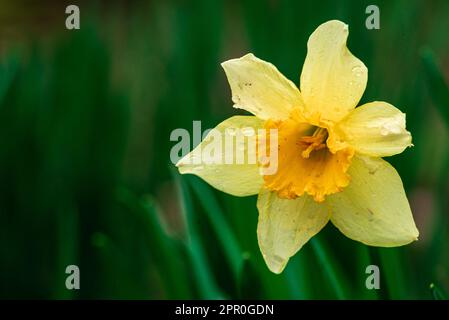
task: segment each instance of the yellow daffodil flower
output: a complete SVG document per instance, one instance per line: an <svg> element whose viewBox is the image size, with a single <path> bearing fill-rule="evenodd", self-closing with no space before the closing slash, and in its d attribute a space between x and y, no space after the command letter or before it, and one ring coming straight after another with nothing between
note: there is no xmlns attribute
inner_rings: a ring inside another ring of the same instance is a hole
<svg viewBox="0 0 449 320"><path fill-rule="evenodd" d="M411 145L411 134L405 129L405 115L389 103L376 101L356 107L366 87L368 70L365 65L349 51L346 45L349 31L346 24L333 20L320 25L311 35L307 44L308 51L301 74L299 89L271 64L248 54L240 58L227 61L222 64L231 87L234 106L248 111L255 116L234 116L219 124L215 129L227 136L226 128L276 129L278 134L278 168L275 174L264 175L261 164L196 164L186 161L187 156L180 160L177 165L181 173L188 173L197 175L219 190L238 196L258 195L257 205L259 216L257 235L261 252L270 270L275 273L281 273L288 261L306 242L323 228L329 220L346 236L367 245L386 247L405 245L417 239L418 234L400 177L394 168L380 157L398 154ZM207 137L197 148L208 142Z"/></svg>

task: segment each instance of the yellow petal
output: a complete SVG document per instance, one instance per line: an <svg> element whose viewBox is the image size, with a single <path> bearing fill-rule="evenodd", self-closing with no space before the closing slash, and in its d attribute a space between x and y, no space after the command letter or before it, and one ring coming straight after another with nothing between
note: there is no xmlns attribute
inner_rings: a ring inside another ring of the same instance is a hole
<svg viewBox="0 0 449 320"><path fill-rule="evenodd" d="M246 110L262 119L283 119L289 116L289 113L296 107L302 107L302 99L298 88L289 80L280 73L275 66L256 57L252 54L248 54L238 59L233 59L222 63L230 85L232 93L232 99L234 103L234 107Z"/></svg>
<svg viewBox="0 0 449 320"><path fill-rule="evenodd" d="M351 109L355 108L361 97L366 87L368 71L364 64L351 53L346 46L348 34L348 26L340 21L332 20L321 25L313 32L308 41L307 46L308 50L301 76L301 92L305 105L305 114L312 123L317 125L321 122L333 121L334 122L343 118Z"/></svg>
<svg viewBox="0 0 449 320"><path fill-rule="evenodd" d="M259 195L257 205L259 211L258 234L258 238L259 246L266 263L271 271L275 273L281 273L285 267L290 257L294 255L307 241L321 230L325 226L329 219L329 210L325 205L316 203L313 198L307 195L291 200L279 198L276 193L263 189Z"/></svg>
<svg viewBox="0 0 449 320"><path fill-rule="evenodd" d="M418 239L419 233L415 225L408 201L406 197L400 177L394 168L387 162L379 158L372 158L355 156L349 171L351 181L348 187L342 192L329 196L327 201L332 209L331 221L340 231L348 237L368 245L387 247L404 245Z"/></svg>
<svg viewBox="0 0 449 320"><path fill-rule="evenodd" d="M222 122L210 132L205 138L195 149L180 160L176 165L181 174L193 174L200 177L217 189L235 196L246 196L256 194L260 191L263 181L258 169L256 148L257 144L257 130L263 127L263 121L253 116L234 116Z"/></svg>
<svg viewBox="0 0 449 320"><path fill-rule="evenodd" d="M338 144L344 146L348 144L359 153L371 156L380 157L389 156L401 153L406 148L411 146L411 134L406 129L405 114L390 104L385 102L375 101L358 107L333 128L335 135L327 142L331 145L334 144L338 150Z"/></svg>

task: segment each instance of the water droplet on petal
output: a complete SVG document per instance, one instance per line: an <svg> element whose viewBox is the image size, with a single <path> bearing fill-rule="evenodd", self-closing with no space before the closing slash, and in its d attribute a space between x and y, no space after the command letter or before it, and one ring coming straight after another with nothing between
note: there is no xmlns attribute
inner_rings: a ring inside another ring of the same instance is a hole
<svg viewBox="0 0 449 320"><path fill-rule="evenodd" d="M352 72L356 77L360 77L362 74L362 68L359 66L354 66L351 71L352 71Z"/></svg>
<svg viewBox="0 0 449 320"><path fill-rule="evenodd" d="M254 135L255 131L253 128L249 127L244 127L246 128L242 128L241 131L245 136L249 136Z"/></svg>
<svg viewBox="0 0 449 320"><path fill-rule="evenodd" d="M228 128L227 130L226 128L226 133L231 136L235 136L236 134L236 130L233 128Z"/></svg>

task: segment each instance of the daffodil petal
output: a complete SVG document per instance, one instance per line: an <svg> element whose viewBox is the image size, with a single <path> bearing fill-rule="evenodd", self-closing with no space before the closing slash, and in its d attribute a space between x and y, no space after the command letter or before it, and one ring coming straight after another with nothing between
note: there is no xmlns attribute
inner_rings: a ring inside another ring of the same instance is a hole
<svg viewBox="0 0 449 320"><path fill-rule="evenodd" d="M232 93L232 98L235 108L247 110L256 116L262 119L283 119L288 117L291 111L295 108L302 107L302 99L298 88L293 83L280 73L275 66L256 57L250 53L238 59L229 60L222 63L230 85Z"/></svg>
<svg viewBox="0 0 449 320"><path fill-rule="evenodd" d="M258 240L260 249L267 265L272 272L277 273L281 273L285 267L290 257L294 255L307 241L321 230L329 220L330 211L325 205L316 203L311 196L305 195L292 200L279 198L276 193L263 189L259 195L257 205L259 212L258 231Z"/></svg>
<svg viewBox="0 0 449 320"><path fill-rule="evenodd" d="M404 245L418 239L419 233L415 225L408 201L406 197L400 177L394 168L387 162L379 158L361 157L356 155L349 170L351 177L351 183L340 193L334 194L328 197L327 201L332 209L331 221L343 234L352 239L368 245L386 247L390 247Z"/></svg>
<svg viewBox="0 0 449 320"><path fill-rule="evenodd" d="M341 119L352 109L356 107L366 87L367 81L368 71L365 65L348 50L346 43L349 34L348 26L340 21L332 20L321 25L313 32L308 41L307 46L308 50L301 76L301 92L305 105L305 114L311 122L317 125L321 122L331 121L335 122Z"/></svg>
<svg viewBox="0 0 449 320"><path fill-rule="evenodd" d="M253 116L235 116L225 120L212 130L198 146L191 152L185 156L176 164L181 174L193 174L200 177L217 189L235 196L245 196L257 194L260 190L263 180L258 168L256 151L257 145L257 133L258 129L263 128L263 121Z"/></svg>
<svg viewBox="0 0 449 320"><path fill-rule="evenodd" d="M355 151L361 154L377 157L391 156L403 152L405 148L411 146L412 135L406 129L406 125L405 114L390 104L384 102L376 101L361 106L355 109L336 126L334 130L339 140L352 146Z"/></svg>

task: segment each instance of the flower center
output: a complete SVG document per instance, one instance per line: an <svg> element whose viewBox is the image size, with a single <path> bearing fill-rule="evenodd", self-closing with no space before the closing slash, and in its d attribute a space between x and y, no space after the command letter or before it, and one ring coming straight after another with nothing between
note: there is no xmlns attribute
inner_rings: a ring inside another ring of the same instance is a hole
<svg viewBox="0 0 449 320"><path fill-rule="evenodd" d="M264 173L264 166L261 166L261 171L264 177L264 187L278 194L279 198L292 199L301 196L305 193L313 197L315 201L320 202L325 200L325 196L342 191L349 183L350 178L347 173L354 151L348 148L334 152L330 151L326 144L329 134L327 129L310 125L292 114L287 120L275 121L268 120L265 124L266 130L277 129L278 142L277 146L265 146L266 150L277 148L278 153L277 160L277 172L273 173ZM262 140L257 147L263 148Z"/></svg>
<svg viewBox="0 0 449 320"><path fill-rule="evenodd" d="M304 149L301 154L303 158L307 159L313 151L317 151L326 148L326 142L328 135L327 129L319 127L317 127L312 136L304 136L300 138L298 143L302 150Z"/></svg>

